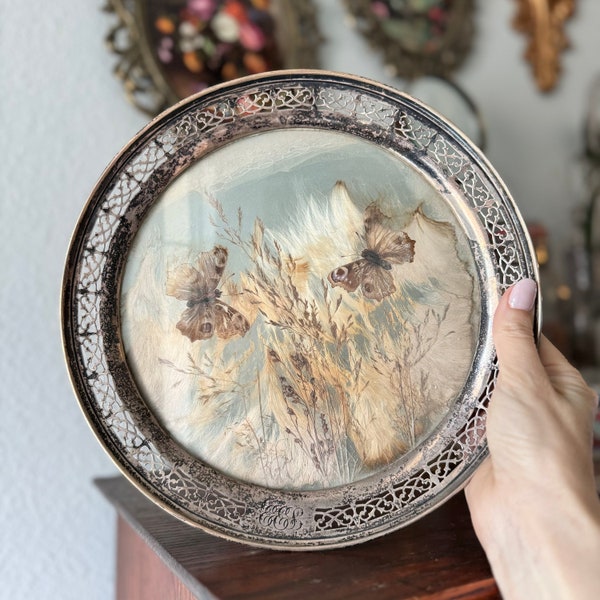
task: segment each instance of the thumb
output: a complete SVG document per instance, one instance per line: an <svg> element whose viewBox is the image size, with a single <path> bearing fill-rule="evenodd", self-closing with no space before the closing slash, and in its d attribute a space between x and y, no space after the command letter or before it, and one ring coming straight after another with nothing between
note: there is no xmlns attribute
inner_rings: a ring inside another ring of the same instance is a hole
<svg viewBox="0 0 600 600"><path fill-rule="evenodd" d="M515 376L519 381L524 373L543 369L538 353L533 332L534 307L537 293L537 283L530 279L523 279L509 289L502 297L496 310L493 326L493 335L501 374Z"/></svg>

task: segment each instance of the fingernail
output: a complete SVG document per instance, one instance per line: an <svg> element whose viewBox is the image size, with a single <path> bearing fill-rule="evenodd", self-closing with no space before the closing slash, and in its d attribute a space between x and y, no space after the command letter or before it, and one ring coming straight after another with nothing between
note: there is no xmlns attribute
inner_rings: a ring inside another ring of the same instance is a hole
<svg viewBox="0 0 600 600"><path fill-rule="evenodd" d="M523 279L513 286L510 293L509 304L511 308L520 310L529 311L533 310L537 292L537 286L536 282L530 279Z"/></svg>

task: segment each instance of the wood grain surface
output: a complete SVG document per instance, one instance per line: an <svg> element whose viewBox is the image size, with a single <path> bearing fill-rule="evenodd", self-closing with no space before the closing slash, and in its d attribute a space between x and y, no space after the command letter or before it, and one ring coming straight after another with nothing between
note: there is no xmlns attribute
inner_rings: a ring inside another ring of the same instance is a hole
<svg viewBox="0 0 600 600"><path fill-rule="evenodd" d="M435 511L409 526L374 540L346 548L322 551L290 552L261 549L219 538L179 521L151 502L122 477L95 480L96 484L118 512L117 585L117 600L187 600L191 598L246 599L274 600L315 598L319 600L336 599L410 599L414 600L493 599L500 598L486 559L473 531L463 494L459 494Z"/></svg>

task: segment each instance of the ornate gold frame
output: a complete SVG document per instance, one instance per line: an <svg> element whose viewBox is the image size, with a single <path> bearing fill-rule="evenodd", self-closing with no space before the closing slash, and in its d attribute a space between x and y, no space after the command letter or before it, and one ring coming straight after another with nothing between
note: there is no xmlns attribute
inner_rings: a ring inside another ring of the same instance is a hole
<svg viewBox="0 0 600 600"><path fill-rule="evenodd" d="M575 0L518 0L518 8L513 23L514 29L526 35L529 41L525 54L526 60L531 64L538 89L543 92L548 92L554 89L558 81L561 71L560 54L569 47L569 40L564 31L566 22L573 14L575 10Z"/></svg>

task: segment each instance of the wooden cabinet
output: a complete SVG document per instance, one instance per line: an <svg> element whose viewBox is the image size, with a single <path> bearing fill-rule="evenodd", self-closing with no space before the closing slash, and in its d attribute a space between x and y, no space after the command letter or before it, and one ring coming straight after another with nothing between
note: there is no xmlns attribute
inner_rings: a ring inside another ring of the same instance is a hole
<svg viewBox="0 0 600 600"><path fill-rule="evenodd" d="M317 599L407 599L416 600L491 599L500 598L486 559L473 531L463 494L458 495L432 513L406 528L365 543L336 550L293 552L266 550L224 540L192 527L171 516L147 499L122 477L96 480L97 486L114 506L118 514L117 571L116 596L118 600L187 600L192 598L274 600Z"/></svg>

